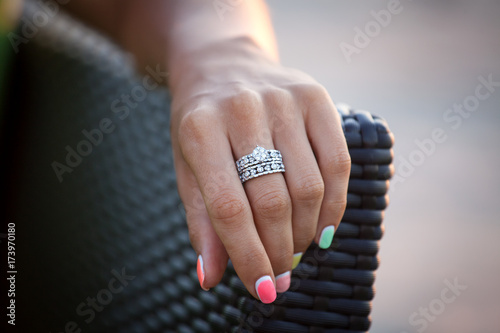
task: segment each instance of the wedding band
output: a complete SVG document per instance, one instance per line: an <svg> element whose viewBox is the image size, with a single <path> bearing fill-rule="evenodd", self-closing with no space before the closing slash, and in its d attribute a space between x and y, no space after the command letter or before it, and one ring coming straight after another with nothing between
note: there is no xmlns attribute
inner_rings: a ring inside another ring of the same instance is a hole
<svg viewBox="0 0 500 333"><path fill-rule="evenodd" d="M285 168L282 159L281 151L275 150L268 150L262 147L257 146L252 153L244 156L236 161L236 165L241 182L243 183L250 179L258 177L263 175L280 172L285 172Z"/></svg>

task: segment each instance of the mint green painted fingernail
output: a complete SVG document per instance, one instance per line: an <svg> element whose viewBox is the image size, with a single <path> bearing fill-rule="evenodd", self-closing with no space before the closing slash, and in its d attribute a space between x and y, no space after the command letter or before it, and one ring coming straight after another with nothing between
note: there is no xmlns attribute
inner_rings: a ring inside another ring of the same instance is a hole
<svg viewBox="0 0 500 333"><path fill-rule="evenodd" d="M328 226L323 229L321 234L319 243L319 247L323 249L327 249L331 245L335 231L335 227L333 226Z"/></svg>

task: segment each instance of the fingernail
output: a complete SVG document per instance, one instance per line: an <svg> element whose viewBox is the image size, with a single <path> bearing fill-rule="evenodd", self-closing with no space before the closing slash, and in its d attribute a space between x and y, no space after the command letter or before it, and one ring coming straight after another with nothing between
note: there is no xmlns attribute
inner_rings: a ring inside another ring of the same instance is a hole
<svg viewBox="0 0 500 333"><path fill-rule="evenodd" d="M333 226L328 226L323 229L321 234L319 243L319 247L323 249L327 249L331 245L333 238L335 230L335 227Z"/></svg>
<svg viewBox="0 0 500 333"><path fill-rule="evenodd" d="M289 289L291 280L290 271L288 271L286 272L281 274L276 277L276 291L280 293L286 292Z"/></svg>
<svg viewBox="0 0 500 333"><path fill-rule="evenodd" d="M203 259L201 255L198 256L197 265L197 273L200 285L203 290L208 291L209 289L204 287L203 284L203 283L205 279L205 272L203 263Z"/></svg>
<svg viewBox="0 0 500 333"><path fill-rule="evenodd" d="M295 254L294 253L293 258L292 269L295 269L298 265L299 264L303 254L304 253L300 252Z"/></svg>
<svg viewBox="0 0 500 333"><path fill-rule="evenodd" d="M258 296L261 301L262 302L266 304L271 303L276 299L276 290L273 282L270 276L266 275L258 279L255 284L255 288L257 292Z"/></svg>

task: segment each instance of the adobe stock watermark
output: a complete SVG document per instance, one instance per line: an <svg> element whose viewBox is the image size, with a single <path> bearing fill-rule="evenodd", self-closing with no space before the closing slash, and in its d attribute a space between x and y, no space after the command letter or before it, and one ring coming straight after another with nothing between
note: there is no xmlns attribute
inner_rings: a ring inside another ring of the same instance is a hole
<svg viewBox="0 0 500 333"><path fill-rule="evenodd" d="M241 5L244 0L213 0L212 4L221 22L224 21L226 13L231 12L235 9L234 8L240 5Z"/></svg>
<svg viewBox="0 0 500 333"><path fill-rule="evenodd" d="M91 154L94 148L100 145L103 141L106 134L110 134L117 128L112 119L105 117L99 121L98 127L88 130L84 128L81 132L84 138L77 143L74 148L69 145L64 146L67 153L63 163L56 161L52 161L51 166L59 182L63 182L63 175L66 173L72 173L74 169L82 163L83 159ZM139 104L147 98L149 92L155 89L161 84L165 82L169 74L161 70L159 65L154 69L147 65L146 70L147 74L142 78L142 83L131 88L129 93L121 94L120 98L114 99L110 105L111 112L117 116L121 120L125 120L130 115L131 109L135 109Z"/></svg>
<svg viewBox="0 0 500 333"><path fill-rule="evenodd" d="M342 41L339 46L348 64L352 63L352 56L355 54L360 54L362 50L369 46L372 40L379 36L383 29L388 27L392 21L393 16L400 14L403 10L403 7L400 0L389 0L387 4L386 9L382 9L378 11L373 10L369 12L373 19L365 23L363 29L357 26L354 29L355 35L354 35L352 44ZM406 0L411 1L413 0Z"/></svg>
<svg viewBox="0 0 500 333"><path fill-rule="evenodd" d="M407 157L398 156L399 164L391 183L391 189L395 192L397 183L404 183L408 178L412 176L418 167L422 165L427 159L437 151L438 145L447 141L448 137L447 131L441 127L432 128L430 137L421 140L417 139L414 140L416 148L409 153ZM479 76L477 79L479 82L474 89L473 94L466 96L461 103L454 103L453 106L444 111L442 117L444 122L448 125L451 130L456 131L461 127L464 120L470 118L472 114L478 110L481 102L487 100L496 90L500 85L500 81L494 81L492 73L487 76Z"/></svg>
<svg viewBox="0 0 500 333"><path fill-rule="evenodd" d="M71 0L39 0L32 3L35 10L31 15L31 19L26 17L23 15L20 19L20 28L21 36L14 32L8 32L7 37L16 55L19 51L19 46L22 44L26 44L38 34L39 29L47 25L53 17L57 15L60 9L60 5L67 5Z"/></svg>
<svg viewBox="0 0 500 333"><path fill-rule="evenodd" d="M75 310L76 314L84 318L85 323L89 324L96 318L96 312L102 312L105 306L111 303L115 295L121 293L130 281L134 280L136 276L128 275L127 274L124 266L119 273L116 269L110 270L113 277L109 281L106 287L98 291L94 297L88 297L78 305ZM59 333L65 333L69 332L76 333L81 333L82 331L77 322L73 321L69 321L64 325L64 329Z"/></svg>
<svg viewBox="0 0 500 333"><path fill-rule="evenodd" d="M456 301L456 299L469 287L466 285L462 285L458 282L458 278L455 277L452 283L447 279L444 280L445 287L441 291L439 297L432 300L424 307L420 306L418 310L410 314L408 320L409 324L416 329L416 332L423 333L428 328L429 324L435 322L438 317L444 313L446 306ZM404 331L400 333L409 333Z"/></svg>

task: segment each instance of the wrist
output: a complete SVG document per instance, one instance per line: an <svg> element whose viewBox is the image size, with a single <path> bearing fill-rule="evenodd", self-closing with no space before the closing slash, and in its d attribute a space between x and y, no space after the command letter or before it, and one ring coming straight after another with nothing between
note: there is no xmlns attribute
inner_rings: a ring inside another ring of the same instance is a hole
<svg viewBox="0 0 500 333"><path fill-rule="evenodd" d="M236 75L235 68L247 68L267 64L278 64L277 55L267 51L260 46L255 40L248 36L240 36L211 42L189 50L184 52L171 50L169 58L167 60L167 67L169 71L169 84L174 94L177 89L181 89L185 86L191 86L200 84L204 82L211 83L218 82L221 78L225 81L231 80L231 75Z"/></svg>

